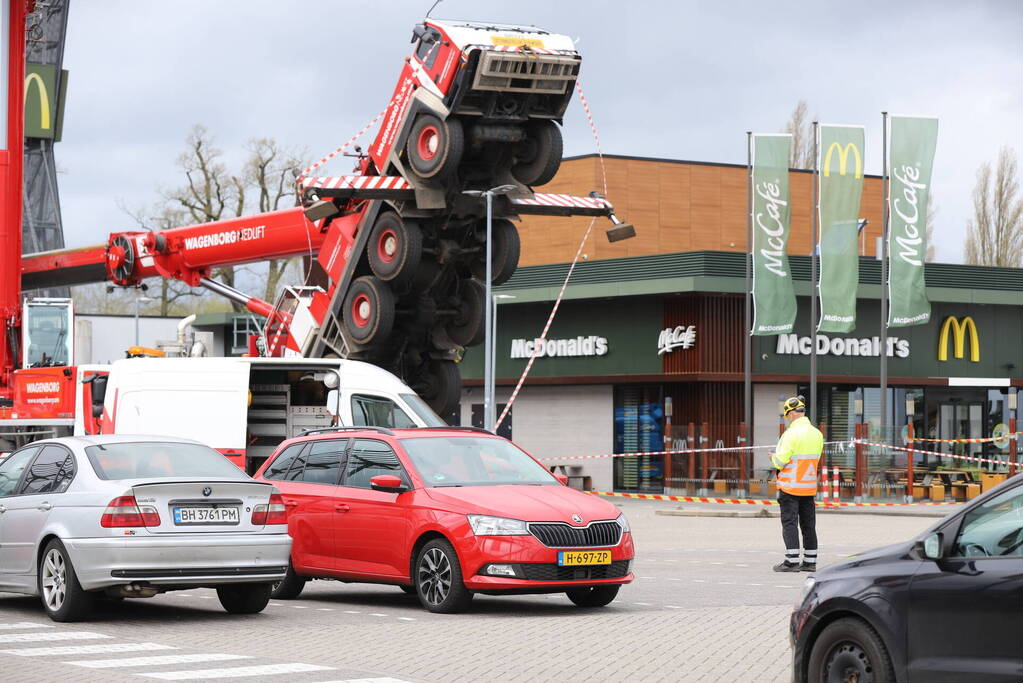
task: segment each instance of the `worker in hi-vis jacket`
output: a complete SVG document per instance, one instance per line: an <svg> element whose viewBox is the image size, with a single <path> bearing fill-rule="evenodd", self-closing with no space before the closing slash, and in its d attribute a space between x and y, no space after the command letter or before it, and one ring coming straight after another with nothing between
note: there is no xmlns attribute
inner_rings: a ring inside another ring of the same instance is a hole
<svg viewBox="0 0 1023 683"><path fill-rule="evenodd" d="M805 416L805 399L801 396L788 398L782 405L782 414L788 425L771 457L774 467L778 470L777 485L783 536L786 550L784 561L772 567L776 572L814 571L816 567L818 546L815 524L815 504L819 475L819 466L823 448L823 435ZM802 561L800 564L800 530L802 534Z"/></svg>

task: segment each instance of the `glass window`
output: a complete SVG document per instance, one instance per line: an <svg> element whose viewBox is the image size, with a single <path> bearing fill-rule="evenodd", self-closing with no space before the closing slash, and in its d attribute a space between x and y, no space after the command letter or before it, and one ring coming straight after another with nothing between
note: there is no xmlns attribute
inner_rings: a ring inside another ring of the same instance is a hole
<svg viewBox="0 0 1023 683"><path fill-rule="evenodd" d="M68 450L62 447L54 445L46 445L30 465L18 492L25 495L48 493L60 493L66 490L73 476L74 468L73 458Z"/></svg>
<svg viewBox="0 0 1023 683"><path fill-rule="evenodd" d="M71 334L69 333L71 312L70 306L38 303L28 303L27 307L26 336L26 359L29 367L68 365L71 350Z"/></svg>
<svg viewBox="0 0 1023 683"><path fill-rule="evenodd" d="M965 516L952 555L960 557L993 557L1006 556L1019 557L1023 556L1023 486L1016 486L968 512Z"/></svg>
<svg viewBox="0 0 1023 683"><path fill-rule="evenodd" d="M306 463L301 480L308 483L316 483L334 485L338 483L341 467L341 463L348 440L333 439L314 442L311 446L306 458Z"/></svg>
<svg viewBox="0 0 1023 683"><path fill-rule="evenodd" d="M217 451L201 444L174 442L119 442L87 447L86 452L97 476L105 480L113 480L133 478L185 477L223 477L246 480L248 476L234 464Z"/></svg>
<svg viewBox="0 0 1023 683"><path fill-rule="evenodd" d="M31 459L38 451L40 447L33 447L20 451L16 452L7 457L0 465L0 496L8 496L13 495L23 472L28 463Z"/></svg>
<svg viewBox="0 0 1023 683"><path fill-rule="evenodd" d="M385 397L365 395L353 395L352 402L353 426L376 426L392 428L413 428L417 426L408 416L405 412L392 401Z"/></svg>
<svg viewBox="0 0 1023 683"><path fill-rule="evenodd" d="M348 457L345 477L343 486L362 488L371 488L370 480L375 476L383 474L391 474L399 476L407 485L407 479L397 457L391 448L386 443L375 440L361 439L355 441Z"/></svg>
<svg viewBox="0 0 1023 683"><path fill-rule="evenodd" d="M511 442L496 437L474 436L451 436L447 437L421 437L402 439L402 445L426 485L432 487L519 484L545 485L558 483L550 472Z"/></svg>
<svg viewBox="0 0 1023 683"><path fill-rule="evenodd" d="M277 456L264 472L263 477L269 480L278 480L283 479L291 466L294 460L307 444L305 443L298 443L290 446Z"/></svg>
<svg viewBox="0 0 1023 683"><path fill-rule="evenodd" d="M663 395L660 386L623 386L615 388L614 403L614 453L653 452L663 450ZM615 458L614 485L616 489L662 491L663 473L663 456L644 455L635 457Z"/></svg>
<svg viewBox="0 0 1023 683"><path fill-rule="evenodd" d="M417 394L400 394L400 396L413 411L422 421L427 427L443 426L447 426L447 423L437 415L435 411Z"/></svg>
<svg viewBox="0 0 1023 683"><path fill-rule="evenodd" d="M426 69L432 68L440 48L439 41L440 36L439 32L434 29L428 29L427 32L420 41L416 54L417 59L422 63Z"/></svg>
<svg viewBox="0 0 1023 683"><path fill-rule="evenodd" d="M296 456L287 472L283 477L283 480L290 481L302 481L303 473L308 455L308 447L301 452L301 453Z"/></svg>

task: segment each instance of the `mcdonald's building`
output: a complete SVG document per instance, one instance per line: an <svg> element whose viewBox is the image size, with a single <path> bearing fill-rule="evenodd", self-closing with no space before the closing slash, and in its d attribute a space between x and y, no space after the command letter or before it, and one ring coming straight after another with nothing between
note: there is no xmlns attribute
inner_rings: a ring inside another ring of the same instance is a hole
<svg viewBox="0 0 1023 683"><path fill-rule="evenodd" d="M636 225L636 238L609 244L597 222L586 242L552 326L543 340L540 336L590 218L527 217L522 223L520 268L509 282L495 289L497 404L502 412L531 355L536 354L529 376L499 429L535 455L562 466L576 485L602 490L669 492L685 490L678 472L666 472L663 457L580 457L684 448L686 444L735 447L746 434L754 445L775 444L779 433L779 399L796 394L809 395L811 172L790 170L791 235L788 252L799 306L794 333L752 338L752 425L743 425L744 371L743 360L748 171L746 166L629 157L589 155L567 159L545 191L581 194L599 187L604 173L617 213ZM829 440L853 439L858 422L867 435L879 438L884 424L892 441L905 440L911 424L914 436L941 439L996 437L1008 431L1023 376L1023 271L936 263L926 265L927 294L933 310L930 324L889 330L887 349L880 345L881 265L875 254L882 220L881 178L866 176L859 216L868 222L862 230L856 329L845 335L818 334L817 416ZM482 424L482 346L468 351L463 361L462 424ZM1009 439L953 446L957 455L1008 460ZM905 454L870 457L871 474L882 480L888 471L906 464ZM835 150L832 169L853 171L861 162L851 150ZM721 458L708 466L707 479L735 477L733 462ZM887 414L881 415L880 353L888 354ZM768 471L767 449L756 450L748 467L756 477ZM917 464L918 469L937 468L938 458Z"/></svg>

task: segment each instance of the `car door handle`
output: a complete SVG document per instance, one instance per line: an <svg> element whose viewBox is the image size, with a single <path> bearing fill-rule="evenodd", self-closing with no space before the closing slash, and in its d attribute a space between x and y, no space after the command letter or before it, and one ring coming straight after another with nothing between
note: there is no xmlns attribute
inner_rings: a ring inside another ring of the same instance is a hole
<svg viewBox="0 0 1023 683"><path fill-rule="evenodd" d="M298 505L298 502L294 501L286 501L285 504L288 507L294 507Z"/></svg>
<svg viewBox="0 0 1023 683"><path fill-rule="evenodd" d="M45 511L48 511L52 509L52 504L51 504L47 502L44 502L37 506L37 509Z"/></svg>
<svg viewBox="0 0 1023 683"><path fill-rule="evenodd" d="M338 512L346 512L350 510L350 509L349 505L345 504L337 504L334 509Z"/></svg>

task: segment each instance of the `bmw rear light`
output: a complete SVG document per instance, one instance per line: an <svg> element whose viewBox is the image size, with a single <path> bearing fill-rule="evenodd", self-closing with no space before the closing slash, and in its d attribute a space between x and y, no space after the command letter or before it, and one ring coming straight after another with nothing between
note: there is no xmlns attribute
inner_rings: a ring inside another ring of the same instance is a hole
<svg viewBox="0 0 1023 683"><path fill-rule="evenodd" d="M287 524L286 508L282 496L278 493L272 493L268 504L260 504L253 507L251 522L254 525L262 525Z"/></svg>
<svg viewBox="0 0 1023 683"><path fill-rule="evenodd" d="M101 526L107 528L132 527L156 527L161 525L160 515L155 507L147 505L139 506L134 496L123 496L114 499L106 506L101 518Z"/></svg>

